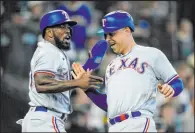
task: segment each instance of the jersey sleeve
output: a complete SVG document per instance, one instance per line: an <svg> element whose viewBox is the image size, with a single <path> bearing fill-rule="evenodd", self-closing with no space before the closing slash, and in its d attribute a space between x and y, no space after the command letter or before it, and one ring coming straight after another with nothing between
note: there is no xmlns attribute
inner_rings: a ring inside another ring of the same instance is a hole
<svg viewBox="0 0 195 133"><path fill-rule="evenodd" d="M41 72L50 74L55 75L57 72L59 65L59 60L56 54L52 54L48 52L49 53L43 52L45 53L40 53L38 56L37 60L35 61L34 70L34 74L38 72Z"/></svg>
<svg viewBox="0 0 195 133"><path fill-rule="evenodd" d="M155 74L157 79L163 80L164 82L168 83L172 80L178 77L178 75L174 68L166 56L162 51L158 50L157 54L157 58L155 60L153 65Z"/></svg>

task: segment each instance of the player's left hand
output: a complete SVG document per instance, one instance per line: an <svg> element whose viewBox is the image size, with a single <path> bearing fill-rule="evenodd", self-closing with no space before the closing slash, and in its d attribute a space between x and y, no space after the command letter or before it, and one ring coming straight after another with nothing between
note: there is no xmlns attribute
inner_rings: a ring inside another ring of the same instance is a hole
<svg viewBox="0 0 195 133"><path fill-rule="evenodd" d="M170 85L166 84L160 85L162 84L158 84L157 89L158 87L159 92L163 94L165 97L166 98L171 98L174 94L174 90Z"/></svg>
<svg viewBox="0 0 195 133"><path fill-rule="evenodd" d="M82 75L82 74L86 73L84 74L91 74L92 72L93 71L88 69L87 72L85 71L79 63L74 63L72 64L73 70L72 72L71 70L71 73L74 79L79 79Z"/></svg>

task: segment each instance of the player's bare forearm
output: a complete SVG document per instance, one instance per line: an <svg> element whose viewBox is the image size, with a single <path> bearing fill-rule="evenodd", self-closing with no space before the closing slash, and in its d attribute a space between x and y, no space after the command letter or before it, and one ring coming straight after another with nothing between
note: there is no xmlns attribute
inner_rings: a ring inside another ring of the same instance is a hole
<svg viewBox="0 0 195 133"><path fill-rule="evenodd" d="M53 76L52 75L44 74L36 74L35 77L35 86L37 90L37 92L42 93L55 93L67 91L71 89L73 89L79 86L78 85L79 80L73 80L61 81L55 80Z"/></svg>

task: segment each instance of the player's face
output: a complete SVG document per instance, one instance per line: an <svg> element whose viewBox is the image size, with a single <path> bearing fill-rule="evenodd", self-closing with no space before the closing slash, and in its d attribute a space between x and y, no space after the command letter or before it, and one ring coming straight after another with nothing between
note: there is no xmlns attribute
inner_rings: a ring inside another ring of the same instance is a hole
<svg viewBox="0 0 195 133"><path fill-rule="evenodd" d="M70 42L72 29L71 28L68 24L61 24L63 25L56 26L53 31L53 34L54 40L58 48L66 50L69 50L70 48Z"/></svg>
<svg viewBox="0 0 195 133"><path fill-rule="evenodd" d="M122 43L126 40L125 39L127 33L125 32L126 28L122 28L124 29L121 29L111 33L103 34L105 35L105 39L109 44L114 53L119 54L123 54L124 50L126 47L124 43Z"/></svg>

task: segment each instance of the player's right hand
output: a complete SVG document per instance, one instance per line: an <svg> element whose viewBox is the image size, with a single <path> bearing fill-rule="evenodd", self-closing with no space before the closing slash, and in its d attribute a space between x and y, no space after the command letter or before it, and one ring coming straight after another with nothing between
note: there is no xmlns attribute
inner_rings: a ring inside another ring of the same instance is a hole
<svg viewBox="0 0 195 133"><path fill-rule="evenodd" d="M158 89L160 93L164 95L166 99L167 97L169 100L172 96L173 98L174 93L174 90L170 85L166 84L161 85L160 82L157 86Z"/></svg>
<svg viewBox="0 0 195 133"><path fill-rule="evenodd" d="M73 77L79 81L79 87L85 91L89 88L93 88L98 89L101 87L98 85L102 85L104 80L102 80L104 79L98 76L92 75L91 76L92 70L89 70L88 68L87 72L85 71L81 65L82 64L77 63L73 63L72 66L72 67L74 71L73 73L73 71L71 72Z"/></svg>

